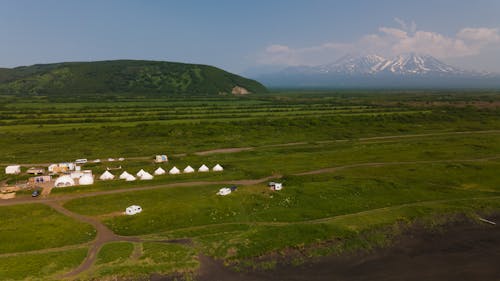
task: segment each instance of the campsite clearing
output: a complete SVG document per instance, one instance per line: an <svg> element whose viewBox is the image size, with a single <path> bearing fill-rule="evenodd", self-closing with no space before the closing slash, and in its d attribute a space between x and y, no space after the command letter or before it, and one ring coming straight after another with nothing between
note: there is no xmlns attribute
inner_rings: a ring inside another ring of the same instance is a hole
<svg viewBox="0 0 500 281"><path fill-rule="evenodd" d="M264 96L244 96L228 100L211 98L179 99L146 98L125 96L109 101L46 102L43 97L29 102L6 96L0 110L6 117L0 140L0 162L7 164L59 162L77 158L102 159L119 156L126 159L119 163L121 170L107 172L108 163L89 161L82 166L97 176L93 185L56 188L46 197L31 198L30 192L19 190L15 199L0 201L3 222L0 228L3 242L0 256L9 266L22 260L44 259L41 267L17 276L20 266L1 267L1 279L62 279L146 278L153 274L171 274L192 279L207 256L243 269L252 267L272 269L282 261L302 262L307 258L390 246L403 229L409 229L416 221L433 229L457 219L457 214L486 218L500 210L500 178L500 108L480 106L489 100L500 101L500 95L493 93L424 94L420 93L389 94L375 93L277 93ZM225 198L215 194L220 188L238 184L238 191ZM136 204L147 210L133 216L122 215L126 207ZM13 182L25 180L26 174L0 176L2 181ZM168 162L154 163L155 155L169 151ZM281 183L286 187L276 193L268 187L268 181ZM437 101L447 100L445 105L415 103L424 98ZM142 169L144 173L131 181L125 180ZM97 177L109 174L114 176L114 180L102 180ZM38 123L28 117L34 111L40 118ZM470 107L453 107L455 103L469 102ZM219 162L223 173L211 171ZM53 265L45 266L46 258L53 259ZM42 165L22 164L23 169ZM74 144L75 136L83 141Z"/></svg>

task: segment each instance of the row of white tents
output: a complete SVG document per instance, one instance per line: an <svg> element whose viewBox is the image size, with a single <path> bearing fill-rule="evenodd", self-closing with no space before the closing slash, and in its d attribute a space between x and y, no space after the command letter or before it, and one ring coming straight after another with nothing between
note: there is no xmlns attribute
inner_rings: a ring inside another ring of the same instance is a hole
<svg viewBox="0 0 500 281"><path fill-rule="evenodd" d="M154 176L142 169L134 176L125 171L119 176L119 179L130 181L134 181L138 178L141 180L152 180ZM76 181L69 175L64 175L55 180L55 187L59 187L74 186ZM91 173L84 173L79 179L79 185L90 185L94 183L94 178ZM106 171L98 178L101 180L112 180L116 177L110 172ZM163 168L159 167L154 171L154 175L163 175L167 173ZM182 172L175 166L167 172L172 175L179 174ZM223 168L219 163L212 168L212 171L218 172L223 171ZM210 170L204 163L198 170L198 172L209 172ZM183 171L183 173L192 173L196 171L192 167L188 165Z"/></svg>

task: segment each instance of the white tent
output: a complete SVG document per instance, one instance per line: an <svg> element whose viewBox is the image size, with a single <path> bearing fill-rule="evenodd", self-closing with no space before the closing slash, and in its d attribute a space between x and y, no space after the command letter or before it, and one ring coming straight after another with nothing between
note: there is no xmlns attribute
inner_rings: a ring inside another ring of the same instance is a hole
<svg viewBox="0 0 500 281"><path fill-rule="evenodd" d="M125 179L129 176L131 175L126 171L125 171L121 173L119 177L119 179Z"/></svg>
<svg viewBox="0 0 500 281"><path fill-rule="evenodd" d="M132 205L132 206L127 207L125 213L128 215L134 215L139 213L142 212L142 208L140 206L136 205Z"/></svg>
<svg viewBox="0 0 500 281"><path fill-rule="evenodd" d="M127 181L135 181L136 180L136 176L135 178L134 176L129 174L125 179Z"/></svg>
<svg viewBox="0 0 500 281"><path fill-rule="evenodd" d="M94 183L94 179L93 179L92 175L88 174L84 174L84 175L80 177L79 182L80 185L92 185Z"/></svg>
<svg viewBox="0 0 500 281"><path fill-rule="evenodd" d="M108 171L106 171L100 176L100 180L110 180L114 179L115 176Z"/></svg>
<svg viewBox="0 0 500 281"><path fill-rule="evenodd" d="M147 172L145 172L141 175L140 180L152 180L153 178L153 176L149 173Z"/></svg>
<svg viewBox="0 0 500 281"><path fill-rule="evenodd" d="M180 170L174 166L171 170L170 168L169 174L180 174Z"/></svg>
<svg viewBox="0 0 500 281"><path fill-rule="evenodd" d="M162 175L166 173L166 171L160 167L158 168L154 171L154 175Z"/></svg>
<svg viewBox="0 0 500 281"><path fill-rule="evenodd" d="M204 164L198 169L198 172L209 172L209 168Z"/></svg>
<svg viewBox="0 0 500 281"><path fill-rule="evenodd" d="M57 187L62 187L73 186L75 185L75 181L68 175L64 175L56 179L54 186Z"/></svg>
<svg viewBox="0 0 500 281"><path fill-rule="evenodd" d="M145 172L142 168L136 175L137 177L141 177L144 172L145 174Z"/></svg>
<svg viewBox="0 0 500 281"><path fill-rule="evenodd" d="M192 173L196 171L192 168L192 167L188 165L183 171L185 173Z"/></svg>
<svg viewBox="0 0 500 281"><path fill-rule="evenodd" d="M212 168L212 171L223 171L223 167L221 165L217 164Z"/></svg>
<svg viewBox="0 0 500 281"><path fill-rule="evenodd" d="M7 166L5 169L5 173L8 174L19 174L21 171L21 166L19 165L10 165L12 166Z"/></svg>

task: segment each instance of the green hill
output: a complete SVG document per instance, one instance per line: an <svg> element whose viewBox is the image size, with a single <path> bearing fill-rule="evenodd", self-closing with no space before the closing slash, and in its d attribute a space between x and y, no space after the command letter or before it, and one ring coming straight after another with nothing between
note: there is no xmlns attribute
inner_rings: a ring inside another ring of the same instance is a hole
<svg viewBox="0 0 500 281"><path fill-rule="evenodd" d="M42 64L12 68L0 68L0 93L7 94L24 94L57 95L106 93L140 93L150 94L154 93L178 95L193 95L238 94L267 92L266 88L258 82L233 74L212 66L158 61L120 60L113 61L83 62L73 62L49 64Z"/></svg>

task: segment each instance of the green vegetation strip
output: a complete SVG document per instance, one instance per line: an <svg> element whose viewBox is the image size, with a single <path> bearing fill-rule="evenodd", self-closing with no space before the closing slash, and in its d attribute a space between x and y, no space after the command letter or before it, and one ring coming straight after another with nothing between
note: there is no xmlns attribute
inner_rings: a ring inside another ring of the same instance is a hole
<svg viewBox="0 0 500 281"><path fill-rule="evenodd" d="M0 254L17 252L21 252L53 248L84 243L93 240L95 236L95 230L89 225L76 221L61 214L47 206L39 204L25 204L27 205L6 206L0 207L1 220L0 229Z"/></svg>
<svg viewBox="0 0 500 281"><path fill-rule="evenodd" d="M8 281L9 280L59 280L59 276L79 265L87 255L87 248L81 248L72 250L46 253L32 254L23 254L7 257L0 257L0 280Z"/></svg>

